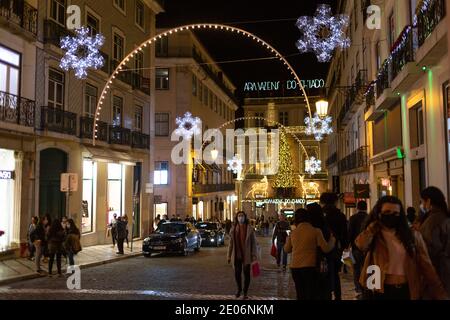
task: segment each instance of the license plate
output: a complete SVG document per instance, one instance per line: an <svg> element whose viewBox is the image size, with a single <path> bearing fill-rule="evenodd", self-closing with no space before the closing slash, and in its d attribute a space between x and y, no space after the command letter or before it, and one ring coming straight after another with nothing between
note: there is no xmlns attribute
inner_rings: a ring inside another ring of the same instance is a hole
<svg viewBox="0 0 450 320"><path fill-rule="evenodd" d="M157 246L152 248L155 250L164 250L167 248L164 246Z"/></svg>

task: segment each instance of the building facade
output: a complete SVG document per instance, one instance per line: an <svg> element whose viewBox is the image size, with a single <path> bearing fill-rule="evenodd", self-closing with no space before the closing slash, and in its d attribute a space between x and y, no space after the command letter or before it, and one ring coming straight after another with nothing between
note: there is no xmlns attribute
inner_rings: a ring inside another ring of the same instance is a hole
<svg viewBox="0 0 450 320"><path fill-rule="evenodd" d="M14 199L20 199L20 210L16 200L11 215L14 219L5 220L21 230L11 233L18 238L3 240L4 248L13 247L20 243L26 243L27 229L32 217L48 214L53 218L71 217L79 224L84 246L109 242L106 230L114 213L130 216L130 229L136 238L147 233L151 224L151 210L150 197L143 192L145 184L150 182L150 139L153 130L151 121L154 105L150 67L154 62L154 52L148 50L135 57L111 85L111 91L106 97L100 119L96 146L92 145L93 119L98 99L109 76L124 57L138 45L155 34L155 16L163 10L159 1L111 1L110 5L94 1L40 0L36 1L3 1L0 18L2 20L0 50L7 50L6 72L8 81L0 89L5 98L0 100L3 115L12 114L13 118L0 118L2 155L8 159L8 170L15 172L15 179L8 184L14 185ZM101 70L90 71L86 80L78 80L72 71L65 72L58 66L63 54L59 44L61 37L75 34L66 27L68 5L77 5L81 12L81 25L89 27L92 34L102 33L106 40L101 50L105 63ZM77 189L69 193L61 192L61 176L65 173L76 174ZM14 154L15 168L11 166ZM17 17L22 17L22 21L16 21Z"/></svg>
<svg viewBox="0 0 450 320"><path fill-rule="evenodd" d="M202 120L202 128L203 134L209 129L221 128L221 132L225 133L225 129L234 128L235 113L237 109L237 103L234 94L235 87L213 60L203 46L191 31L185 31L176 33L160 40L157 44L156 57L156 93L154 178L155 190L155 215L179 216L183 218L188 216L205 220L217 218L222 220L231 218L236 207L235 187L232 173L228 171L226 163L209 165L204 160L197 164L174 164L171 158L172 150L179 141L171 141L172 132L177 128L176 119L183 116L188 112Z"/></svg>

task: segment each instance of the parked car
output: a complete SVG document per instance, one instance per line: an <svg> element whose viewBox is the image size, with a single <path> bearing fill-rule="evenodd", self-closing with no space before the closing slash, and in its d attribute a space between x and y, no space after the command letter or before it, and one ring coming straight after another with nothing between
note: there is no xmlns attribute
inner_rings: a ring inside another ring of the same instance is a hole
<svg viewBox="0 0 450 320"><path fill-rule="evenodd" d="M217 223L213 222L207 222L203 223L197 223L195 227L199 230L202 240L202 246L214 246L218 247L225 244L225 232L221 226Z"/></svg>
<svg viewBox="0 0 450 320"><path fill-rule="evenodd" d="M152 234L143 241L143 253L145 257L151 257L153 253L177 253L185 255L192 251L199 251L201 246L202 240L199 232L191 223L181 222L169 222L163 224Z"/></svg>

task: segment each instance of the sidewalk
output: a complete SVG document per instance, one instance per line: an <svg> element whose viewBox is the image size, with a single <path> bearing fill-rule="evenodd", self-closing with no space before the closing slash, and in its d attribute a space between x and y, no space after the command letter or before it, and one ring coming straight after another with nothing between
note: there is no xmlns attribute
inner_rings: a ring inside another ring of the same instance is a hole
<svg viewBox="0 0 450 320"><path fill-rule="evenodd" d="M136 257L142 254L142 241L135 241L133 244L133 252L124 245L124 249L125 255L121 256L117 255L117 245L114 249L111 244L105 245L101 245L83 248L83 250L75 256L75 263L82 269L109 263L111 263L125 259ZM15 259L0 261L0 286L19 281L41 277L35 271L35 262L24 258ZM63 256L62 261L63 274L65 271L67 266L65 258ZM41 263L41 268L46 272L48 272L48 263ZM56 260L52 271L56 273Z"/></svg>

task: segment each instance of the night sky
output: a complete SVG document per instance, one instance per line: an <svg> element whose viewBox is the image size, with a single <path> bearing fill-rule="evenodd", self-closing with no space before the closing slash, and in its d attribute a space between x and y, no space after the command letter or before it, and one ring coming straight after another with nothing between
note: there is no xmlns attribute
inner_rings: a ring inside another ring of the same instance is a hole
<svg viewBox="0 0 450 320"><path fill-rule="evenodd" d="M274 47L282 54L288 57L288 61L292 64L301 79L310 79L325 78L329 64L318 63L314 54L300 54L294 43L302 36L295 24L299 16L306 15L314 15L318 3L325 3L335 6L336 0L280 0L274 1L256 0L165 0L165 12L157 16L157 27L173 27L193 23L221 23L238 27L253 33L260 37ZM216 62L235 60L264 58L270 56L268 51L248 38L218 31L204 31L196 33ZM252 61L225 63L220 63L221 67L238 88L242 89L246 81L292 80L288 71L279 60L268 60L266 61Z"/></svg>

